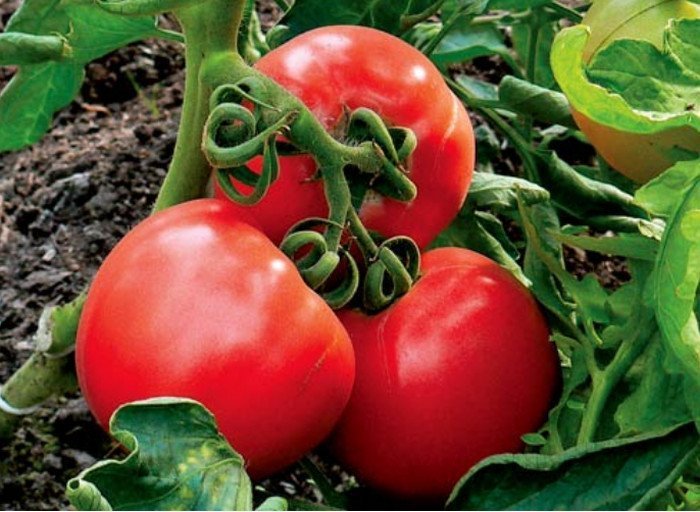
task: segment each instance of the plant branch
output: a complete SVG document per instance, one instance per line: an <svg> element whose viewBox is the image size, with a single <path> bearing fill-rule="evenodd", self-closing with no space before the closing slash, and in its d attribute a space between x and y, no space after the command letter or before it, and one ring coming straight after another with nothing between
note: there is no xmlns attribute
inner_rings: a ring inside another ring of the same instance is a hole
<svg viewBox="0 0 700 512"><path fill-rule="evenodd" d="M583 20L583 15L574 9L567 6L556 1L553 1L545 7L549 9L560 15L562 17L571 21L575 23L579 23Z"/></svg>
<svg viewBox="0 0 700 512"><path fill-rule="evenodd" d="M185 89L182 114L173 159L155 204L154 211L159 211L173 205L204 196L210 177L211 169L200 147L205 123L209 113L209 99L214 88L213 84L207 83L205 76L210 66L230 66L230 73L235 74L237 70L247 69L246 65L237 53L238 34L245 6L245 0L210 0L174 12L183 29L186 46L186 66Z"/></svg>
<svg viewBox="0 0 700 512"><path fill-rule="evenodd" d="M584 444L593 441L598 427L602 413L613 390L619 383L643 351L646 346L644 342L648 338L650 330L654 328L654 315L640 305L641 310L639 314L632 317L627 325L632 332L630 336L623 341L610 364L604 370L591 374L593 389L583 416L579 433L577 444Z"/></svg>

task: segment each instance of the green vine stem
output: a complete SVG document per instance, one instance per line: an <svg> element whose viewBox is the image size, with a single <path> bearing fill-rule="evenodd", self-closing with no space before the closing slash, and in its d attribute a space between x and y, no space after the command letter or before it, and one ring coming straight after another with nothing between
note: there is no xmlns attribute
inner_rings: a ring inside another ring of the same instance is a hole
<svg viewBox="0 0 700 512"><path fill-rule="evenodd" d="M596 430L599 425L601 415L614 389L628 372L634 363L647 346L645 342L651 330L655 329L655 323L653 313L643 306L639 306L641 311L630 319L627 326L631 334L623 340L614 357L604 371L599 370L592 372L592 390L582 420L577 441L579 445L594 441Z"/></svg>
<svg viewBox="0 0 700 512"><path fill-rule="evenodd" d="M210 176L211 169L203 154L198 148L209 112L209 99L214 89L206 78L207 68L213 64L223 65L230 60L232 71L237 68L248 68L237 52L238 35L245 6L245 0L208 0L194 5L174 10L175 15L181 24L185 39L186 75L182 114L172 162L154 206L154 211L159 211L173 205L189 200L204 197Z"/></svg>

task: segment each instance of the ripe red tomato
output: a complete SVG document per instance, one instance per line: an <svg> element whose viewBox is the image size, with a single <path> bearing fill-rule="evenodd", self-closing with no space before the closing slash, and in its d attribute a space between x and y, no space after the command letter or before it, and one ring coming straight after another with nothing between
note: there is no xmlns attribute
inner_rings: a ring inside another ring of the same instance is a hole
<svg viewBox="0 0 700 512"><path fill-rule="evenodd" d="M586 135L601 156L614 168L636 182L645 183L674 164L673 148L680 148L693 152L700 152L700 133L689 127L676 128L653 134L637 134L620 131L610 126L603 125L575 110L573 114L579 127ZM584 61L589 62L597 52L615 40L628 38L645 40L662 49L664 32L670 19L683 18L700 19L700 5L684 0L672 0L661 2L633 0L596 0L581 22L590 27L590 38L584 52Z"/></svg>
<svg viewBox="0 0 700 512"><path fill-rule="evenodd" d="M338 315L352 338L356 359L356 380L352 396L332 439L332 447L341 462L354 471L360 480L375 488L404 498L444 499L461 476L479 460L496 453L521 451L521 435L536 430L543 422L557 390L560 376L557 353L548 339L548 328L535 300L519 282L490 259L465 249L447 248L430 251L423 257L422 276L410 292L388 309L374 316L367 316L355 310L343 310Z"/></svg>
<svg viewBox="0 0 700 512"><path fill-rule="evenodd" d="M291 464L327 436L338 419L350 395L354 377L354 355L348 335L329 307L305 285L295 267L261 232L240 220L240 214L227 202L210 199L190 202L159 212L136 227L115 248L102 265L91 286L81 317L77 338L76 359L79 382L91 411L105 428L114 409L127 402L158 396L176 396L197 399L213 412L223 434L248 462L251 474L258 479Z"/></svg>
<svg viewBox="0 0 700 512"><path fill-rule="evenodd" d="M416 49L394 36L370 28L354 26L330 26L304 33L269 53L257 62L256 67L301 99L330 132L336 131L345 111L365 107L375 110L389 125L412 128L419 143L408 164L408 174L418 188L418 197L408 204L376 196L366 199L360 210L360 215L366 226L386 236L408 235L422 247L432 241L456 215L466 196L474 165L474 137L469 118L464 108L448 88L434 65ZM265 233L278 244L288 229L297 222L309 217L326 217L327 209L321 181L312 180L317 166L310 156L282 157L280 177L262 201L249 209ZM259 173L261 166L259 158L249 166ZM216 190L217 197L224 197L222 190Z"/></svg>

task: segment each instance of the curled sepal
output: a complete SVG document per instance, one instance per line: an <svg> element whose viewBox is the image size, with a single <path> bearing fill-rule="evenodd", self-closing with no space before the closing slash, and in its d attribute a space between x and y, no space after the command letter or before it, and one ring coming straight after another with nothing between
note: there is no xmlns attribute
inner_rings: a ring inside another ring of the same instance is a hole
<svg viewBox="0 0 700 512"><path fill-rule="evenodd" d="M156 15L192 6L201 3L206 0L96 0L97 5L106 11L111 13L132 16Z"/></svg>
<svg viewBox="0 0 700 512"><path fill-rule="evenodd" d="M360 274L358 266L353 257L343 248L339 247L337 252L330 249L323 231L328 228L343 229L341 226L327 219L319 218L311 218L294 225L285 237L279 248L295 263L307 285L318 292L331 308L338 309L346 305L355 295L359 287L360 279ZM338 286L329 287L328 279L340 266L345 274L342 281ZM343 259L347 265L341 267Z"/></svg>
<svg viewBox="0 0 700 512"><path fill-rule="evenodd" d="M0 66L12 65L17 66L29 64L35 64L48 61L58 61L72 56L72 50L65 38L59 35L38 35L15 32L0 33Z"/></svg>
<svg viewBox="0 0 700 512"><path fill-rule="evenodd" d="M251 76L244 78L233 84L225 84L221 85L215 89L210 98L210 109L212 110L221 104L228 103L235 103L240 104L244 99L250 101L252 104L276 111L280 109L259 99L265 96L267 87L264 81L257 77Z"/></svg>
<svg viewBox="0 0 700 512"><path fill-rule="evenodd" d="M364 108L358 108L350 114L348 123L347 136L350 140L364 144L371 144L382 164L370 181L369 185L373 190L386 197L404 202L412 201L417 196L417 189L405 172L403 162L410 156L417 146L417 140L413 131L407 128L393 127L389 129L379 115L370 109Z"/></svg>
<svg viewBox="0 0 700 512"><path fill-rule="evenodd" d="M293 260L304 280L312 289L316 289L324 283L336 269L340 259L337 253L328 250L327 243L322 233L314 231L299 231L290 234L283 240L280 249ZM309 251L299 258L299 254L305 250Z"/></svg>
<svg viewBox="0 0 700 512"><path fill-rule="evenodd" d="M297 114L295 111L288 112L267 128L256 134L256 118L248 109L234 103L223 103L212 109L206 124L202 149L209 163L217 169L243 166L250 160L263 152L267 140L284 130L293 121Z"/></svg>
<svg viewBox="0 0 700 512"><path fill-rule="evenodd" d="M260 175L253 172L245 166L217 170L217 179L222 189L231 200L242 205L251 206L258 203L265 195L271 186L277 179L279 175L279 160L273 135L265 141L263 152L263 167ZM234 181L239 181L243 184L254 188L250 194L242 194L236 187Z"/></svg>
<svg viewBox="0 0 700 512"><path fill-rule="evenodd" d="M394 237L381 244L375 260L369 265L365 279L363 294L364 307L370 311L377 311L386 307L398 298L408 292L413 284L417 279L420 266L420 252L415 243L409 237Z"/></svg>
<svg viewBox="0 0 700 512"><path fill-rule="evenodd" d="M370 140L375 142L388 157L394 162L398 164L400 162L396 148L389 129L379 115L370 109L362 107L353 111L350 115L348 129L348 138L362 142Z"/></svg>
<svg viewBox="0 0 700 512"><path fill-rule="evenodd" d="M371 188L383 196L403 202L410 202L416 198L418 191L416 186L404 172L396 165L384 156L381 157L383 166L379 174L370 183Z"/></svg>
<svg viewBox="0 0 700 512"><path fill-rule="evenodd" d="M356 262L350 253L341 247L339 253L341 257L341 262L344 258L348 266L342 268L345 272L344 278L341 284L330 290L322 292L321 296L332 309L340 309L350 302L357 292L360 282L360 274L358 266Z"/></svg>
<svg viewBox="0 0 700 512"><path fill-rule="evenodd" d="M328 243L322 231L324 227L333 226L338 227L329 220L320 218L312 218L303 221L292 227L280 245L280 249L294 262L305 281L311 288L315 290L322 286L336 269L340 261L338 253L329 249ZM321 230L313 230L320 226Z"/></svg>
<svg viewBox="0 0 700 512"><path fill-rule="evenodd" d="M396 153L398 157L398 162L404 162L413 152L417 146L417 138L415 134L411 129L398 127L391 127L389 131L393 144L396 149Z"/></svg>

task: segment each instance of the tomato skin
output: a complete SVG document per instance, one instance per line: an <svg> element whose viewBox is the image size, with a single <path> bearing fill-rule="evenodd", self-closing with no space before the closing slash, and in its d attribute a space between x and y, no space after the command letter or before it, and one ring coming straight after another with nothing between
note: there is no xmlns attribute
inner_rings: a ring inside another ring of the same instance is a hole
<svg viewBox="0 0 700 512"><path fill-rule="evenodd" d="M560 376L558 358L554 347L548 340L548 328L535 301L526 289L505 270L489 259L465 249L446 248L430 251L424 255L421 278L410 292L383 313L369 317L355 310L341 310L339 317L349 332L356 354L356 382L351 399L332 438L332 447L339 460L356 473L360 480L375 488L399 497L415 499L445 499L461 476L480 459L496 453L521 451L521 435L536 430L543 422L559 385Z"/></svg>
<svg viewBox="0 0 700 512"><path fill-rule="evenodd" d="M700 152L700 133L690 128L676 128L653 134L637 134L624 132L596 122L579 112L574 110L573 115L579 127L606 162L613 168L638 183L645 183L676 163L670 155L674 146L693 152ZM591 36L584 51L584 60L588 63L597 52L615 40L626 38L639 39L650 42L660 49L663 47L663 34L669 20L680 18L700 19L700 6L685 0L596 0L581 22L590 27Z"/></svg>
<svg viewBox="0 0 700 512"><path fill-rule="evenodd" d="M347 333L329 307L304 284L295 267L261 232L240 220L240 214L229 203L209 198L172 207L149 218L129 233L108 256L93 281L81 316L76 347L76 364L80 386L91 410L105 429L112 413L122 403L158 396L180 396L198 400L212 411L223 434L247 461L253 478L262 478L294 462L328 435L339 417L349 397L354 377L354 354Z"/></svg>
<svg viewBox="0 0 700 512"><path fill-rule="evenodd" d="M388 124L411 128L417 136L418 145L408 164L408 172L418 189L418 197L409 204L378 197L366 200L359 213L366 226L386 236L409 235L423 248L454 218L465 199L474 166L474 135L469 118L464 108L445 84L439 72L430 61L417 50L394 36L370 28L354 26L330 26L308 31L269 53L256 63L255 67L298 97L332 133L336 128L346 110L366 107L376 111ZM310 156L282 157L280 179L271 188L265 199L250 210L273 241L277 244L291 225L305 218L328 215L321 181L311 181L317 167ZM261 164L258 159L249 166L259 172ZM217 197L223 197L223 191L217 190Z"/></svg>

